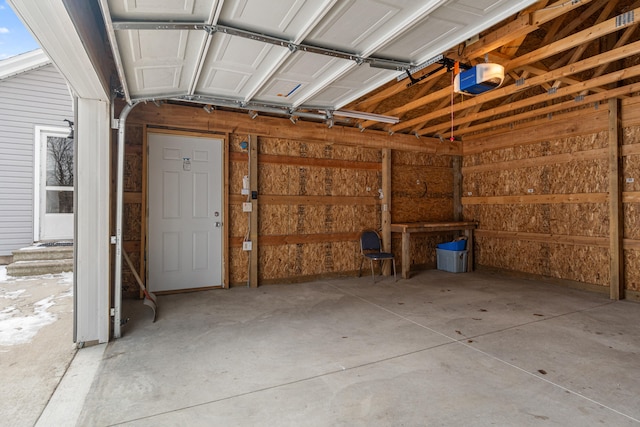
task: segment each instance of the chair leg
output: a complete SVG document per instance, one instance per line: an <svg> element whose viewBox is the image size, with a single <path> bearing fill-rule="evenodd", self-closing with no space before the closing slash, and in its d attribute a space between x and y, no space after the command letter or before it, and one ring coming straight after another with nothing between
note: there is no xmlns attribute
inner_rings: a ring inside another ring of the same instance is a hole
<svg viewBox="0 0 640 427"><path fill-rule="evenodd" d="M361 261L359 271L359 276L357 277L361 277L362 266L364 258L365 257L361 257Z"/></svg>
<svg viewBox="0 0 640 427"><path fill-rule="evenodd" d="M375 283L375 275L374 271L373 260L370 259L370 262L372 274L372 278L374 285Z"/></svg>
<svg viewBox="0 0 640 427"><path fill-rule="evenodd" d="M391 260L393 267L394 277L394 279L397 283L396 267L395 260L393 257Z"/></svg>

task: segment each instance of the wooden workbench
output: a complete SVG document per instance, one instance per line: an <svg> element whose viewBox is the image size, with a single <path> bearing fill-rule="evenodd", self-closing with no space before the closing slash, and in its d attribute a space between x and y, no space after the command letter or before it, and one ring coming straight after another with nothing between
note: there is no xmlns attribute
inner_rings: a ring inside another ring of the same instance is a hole
<svg viewBox="0 0 640 427"><path fill-rule="evenodd" d="M477 222L449 222L443 223L422 222L418 223L405 223L391 224L391 232L402 233L402 264L401 269L403 278L409 278L411 262L410 255L410 235L413 233L430 233L459 231L463 232L467 240L467 250L468 248L467 260L468 264L467 271L473 271L473 231L477 226Z"/></svg>

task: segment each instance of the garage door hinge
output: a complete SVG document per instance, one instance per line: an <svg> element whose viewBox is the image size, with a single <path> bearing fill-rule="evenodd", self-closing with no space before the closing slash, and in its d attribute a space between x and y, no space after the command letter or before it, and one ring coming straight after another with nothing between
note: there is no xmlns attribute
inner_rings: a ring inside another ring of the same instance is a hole
<svg viewBox="0 0 640 427"><path fill-rule="evenodd" d="M115 316L115 308L110 308L110 316L113 317Z"/></svg>

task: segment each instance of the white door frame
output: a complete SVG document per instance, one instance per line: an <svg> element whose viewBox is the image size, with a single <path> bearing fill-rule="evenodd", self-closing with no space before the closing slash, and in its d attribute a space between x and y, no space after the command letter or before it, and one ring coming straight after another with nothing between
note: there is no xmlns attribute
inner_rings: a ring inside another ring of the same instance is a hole
<svg viewBox="0 0 640 427"><path fill-rule="evenodd" d="M34 168L33 207L33 236L34 242L41 240L41 223L46 207L41 203L43 190L43 167L46 162L46 158L43 158L44 147L43 140L43 136L48 135L52 135L60 137L66 137L70 131L70 127L64 127L44 126L36 125L34 133ZM73 238L73 236L68 237Z"/></svg>
<svg viewBox="0 0 640 427"><path fill-rule="evenodd" d="M228 157L228 139L226 135L215 133L205 133L194 131L174 130L154 128L147 128L145 144L147 148L146 153L148 163L149 143L149 134L161 134L187 137L188 138L202 138L221 141L222 147L222 154L220 176L221 202L220 215L222 225L221 254L221 282L220 286L213 286L210 288L228 288L228 272L227 268L228 246ZM146 185L146 213L145 248L145 256L147 260L145 264L145 283L149 283L149 276L150 248L148 247L150 231L149 210L150 206L149 201L149 184ZM151 171L151 166L147 164L146 171L148 176ZM145 177L148 181L149 176Z"/></svg>

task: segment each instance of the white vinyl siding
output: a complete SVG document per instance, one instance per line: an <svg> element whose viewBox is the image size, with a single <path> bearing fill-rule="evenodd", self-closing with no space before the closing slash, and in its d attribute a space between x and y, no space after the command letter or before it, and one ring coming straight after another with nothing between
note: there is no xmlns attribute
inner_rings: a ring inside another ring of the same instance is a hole
<svg viewBox="0 0 640 427"><path fill-rule="evenodd" d="M65 81L53 65L49 64L35 69L0 80L0 256L10 255L12 251L33 243L34 217L34 156L35 126L45 126L66 127L65 119L73 120L72 99Z"/></svg>

